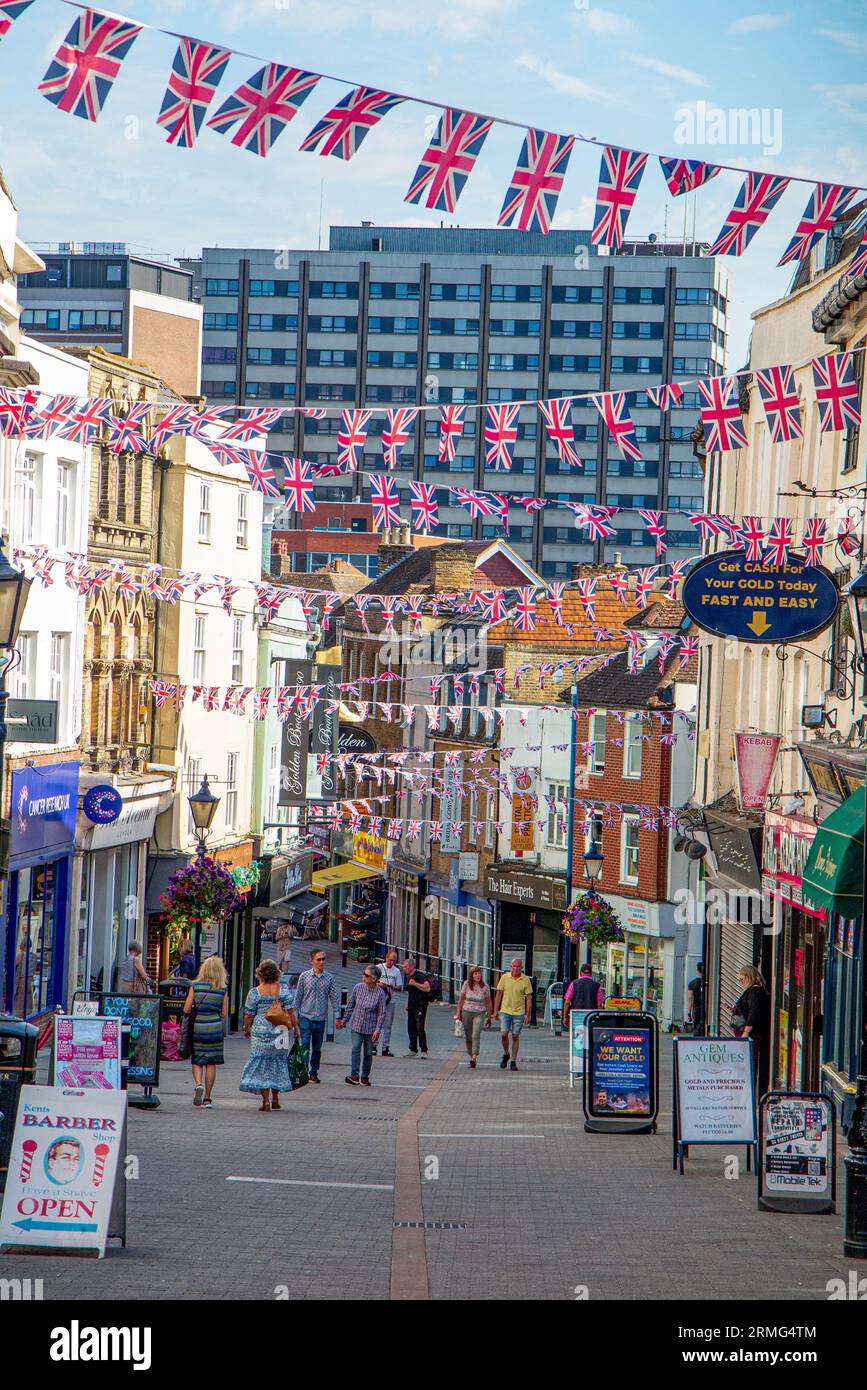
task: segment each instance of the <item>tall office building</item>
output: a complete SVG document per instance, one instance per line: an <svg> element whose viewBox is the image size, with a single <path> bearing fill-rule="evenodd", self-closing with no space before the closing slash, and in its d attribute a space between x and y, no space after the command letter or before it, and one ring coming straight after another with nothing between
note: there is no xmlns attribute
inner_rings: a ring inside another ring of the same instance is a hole
<svg viewBox="0 0 867 1390"><path fill-rule="evenodd" d="M689 442L699 404L697 391L686 390L681 408L661 414L644 393L647 385L722 372L726 361L727 285L723 269L692 245L630 241L617 256L598 255L586 232L523 233L505 230L387 227L332 227L328 251L294 251L206 248L201 263L183 262L195 274L204 309L203 392L215 402L330 406L328 418L317 421L296 413L285 416L270 446L316 462L334 462L340 407L374 407L361 468L382 472L381 436L385 405L466 403L470 408L452 467L438 464L439 410L429 409L417 420L397 474L442 486L616 505L615 536L604 543L590 541L568 509L551 505L534 513L518 503L510 507L510 537L547 578L569 578L577 561L605 562L621 551L626 562L653 563L656 551L636 510L642 506L671 512L700 505L703 482ZM561 463L532 402L542 398L603 390L629 392L643 459L624 461L590 400L575 402L572 414L582 469ZM522 402L512 472L486 468L482 412L471 408L479 402ZM445 491L440 494L440 523L448 535L480 538L503 534L499 522L481 517L473 523ZM317 485L323 502L368 498L362 472ZM680 517L668 515L668 551L675 557L696 548L695 531Z"/></svg>

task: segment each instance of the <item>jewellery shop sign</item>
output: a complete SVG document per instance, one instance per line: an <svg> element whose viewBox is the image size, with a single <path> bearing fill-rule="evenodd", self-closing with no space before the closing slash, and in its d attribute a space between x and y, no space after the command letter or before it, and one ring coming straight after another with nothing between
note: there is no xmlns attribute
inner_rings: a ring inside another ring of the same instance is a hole
<svg viewBox="0 0 867 1390"><path fill-rule="evenodd" d="M744 642L781 643L801 641L817 635L834 621L840 602L839 591L832 575L822 566L805 564L801 557L791 556L788 563L777 566L747 561L744 551L727 551L710 556L698 562L685 579L682 591L682 601L686 611L696 624L706 632Z"/></svg>
<svg viewBox="0 0 867 1390"><path fill-rule="evenodd" d="M803 871L818 827L811 821L787 817L769 811L765 817L762 864L762 891L765 896L774 897L814 916L825 917L824 910L814 905L804 891L802 880Z"/></svg>

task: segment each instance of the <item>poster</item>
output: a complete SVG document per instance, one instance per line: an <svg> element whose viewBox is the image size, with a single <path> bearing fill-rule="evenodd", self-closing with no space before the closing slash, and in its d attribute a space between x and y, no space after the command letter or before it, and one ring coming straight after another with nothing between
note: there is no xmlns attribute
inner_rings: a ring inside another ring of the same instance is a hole
<svg viewBox="0 0 867 1390"><path fill-rule="evenodd" d="M583 1074L585 1064L586 1038L585 1022L591 1010L572 1009L569 1016L570 1030L570 1057L569 1061L570 1077Z"/></svg>
<svg viewBox="0 0 867 1390"><path fill-rule="evenodd" d="M643 1027L628 1028L620 1027L594 1027L592 1031L590 1080L591 1088L590 1110L593 1114L629 1117L649 1117L651 1113L651 1052L650 1029Z"/></svg>
<svg viewBox="0 0 867 1390"><path fill-rule="evenodd" d="M153 1086L158 1083L160 1054L160 1029L162 1014L162 1000L159 996L103 995L101 1003L103 1014L118 1018L129 1027L127 1082Z"/></svg>
<svg viewBox="0 0 867 1390"><path fill-rule="evenodd" d="M738 797L741 809L763 809L766 795L782 740L777 734L736 732L733 737L738 786Z"/></svg>
<svg viewBox="0 0 867 1390"><path fill-rule="evenodd" d="M103 1256L121 1154L127 1098L124 1090L80 1089L25 1085L21 1090L0 1221L0 1244L97 1250Z"/></svg>
<svg viewBox="0 0 867 1390"><path fill-rule="evenodd" d="M677 1101L679 1125L678 1137L682 1143L750 1143L756 1140L752 1047L748 1039L728 1038L694 1040L683 1038L675 1041L677 1068Z"/></svg>
<svg viewBox="0 0 867 1390"><path fill-rule="evenodd" d="M302 713L298 705L293 703L289 713L282 726L281 773L278 800L279 806L302 806L307 804L308 797L307 778L310 727L308 718ZM285 686L293 696L302 687L310 687L313 669L312 662L287 660L283 663Z"/></svg>
<svg viewBox="0 0 867 1390"><path fill-rule="evenodd" d="M780 1095L767 1100L763 1107L762 1146L763 1194L773 1196L816 1198L829 1196L831 1180L829 1157L830 1107L827 1101L817 1096Z"/></svg>
<svg viewBox="0 0 867 1390"><path fill-rule="evenodd" d="M121 1084L121 1025L117 1018L60 1015L55 1018L54 1056L54 1085L75 1089L96 1088L105 1090L118 1089Z"/></svg>

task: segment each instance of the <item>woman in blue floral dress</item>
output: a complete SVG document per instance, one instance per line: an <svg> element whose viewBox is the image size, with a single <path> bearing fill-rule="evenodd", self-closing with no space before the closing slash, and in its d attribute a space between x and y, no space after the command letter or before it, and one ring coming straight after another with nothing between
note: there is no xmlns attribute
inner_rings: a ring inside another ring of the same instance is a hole
<svg viewBox="0 0 867 1390"><path fill-rule="evenodd" d="M292 994L288 986L282 984L279 969L275 961L263 959L256 972L258 986L250 990L245 1004L244 1033L251 1041L251 1054L242 1074L240 1090L260 1093L262 1098L261 1111L280 1110L279 1092L292 1090L289 1069L289 1053L285 1029L270 1023L265 1014L277 1002L289 1015L289 1026L294 1032L296 1040L301 1036L297 1017L291 1007Z"/></svg>

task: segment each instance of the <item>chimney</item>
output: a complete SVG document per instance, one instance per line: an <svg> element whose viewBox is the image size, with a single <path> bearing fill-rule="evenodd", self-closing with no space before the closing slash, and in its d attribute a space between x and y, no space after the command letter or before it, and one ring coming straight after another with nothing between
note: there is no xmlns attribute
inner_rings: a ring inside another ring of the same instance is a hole
<svg viewBox="0 0 867 1390"><path fill-rule="evenodd" d="M380 573L389 568L407 555L413 553L414 548L412 544L411 531L408 525L387 529L382 533L378 548L378 569Z"/></svg>

